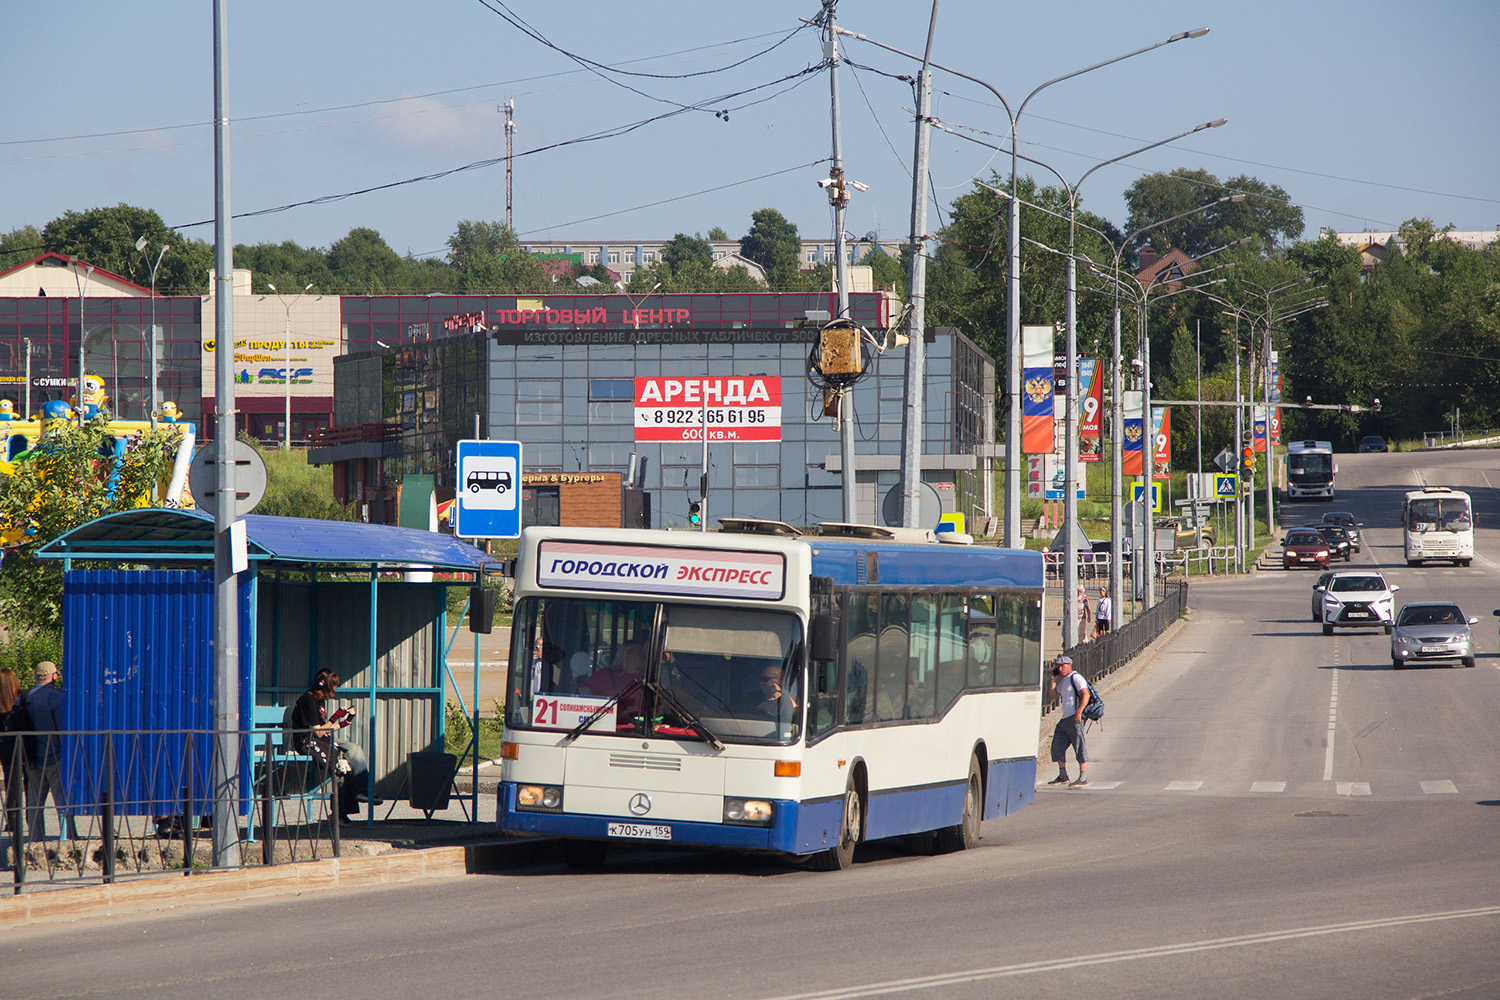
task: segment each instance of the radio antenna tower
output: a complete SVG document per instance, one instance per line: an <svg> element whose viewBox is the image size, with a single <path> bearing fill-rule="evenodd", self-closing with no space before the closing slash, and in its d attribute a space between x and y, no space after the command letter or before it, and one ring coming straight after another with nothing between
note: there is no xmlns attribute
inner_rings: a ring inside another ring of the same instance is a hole
<svg viewBox="0 0 1500 1000"><path fill-rule="evenodd" d="M514 104L513 99L508 98L502 107L505 115L505 160L506 164L505 187L505 222L506 228L514 232L512 213L512 176L513 136L516 128L513 118Z"/></svg>

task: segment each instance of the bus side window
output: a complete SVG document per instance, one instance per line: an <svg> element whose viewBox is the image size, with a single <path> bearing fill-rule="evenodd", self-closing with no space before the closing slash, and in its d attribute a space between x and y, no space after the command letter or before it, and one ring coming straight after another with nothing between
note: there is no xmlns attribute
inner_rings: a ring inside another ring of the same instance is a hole
<svg viewBox="0 0 1500 1000"><path fill-rule="evenodd" d="M968 687L989 687L995 683L996 630L994 601L990 597L977 595L970 598L967 606L968 626Z"/></svg>
<svg viewBox="0 0 1500 1000"><path fill-rule="evenodd" d="M875 718L883 721L898 720L906 717L906 688L910 662L909 628L910 620L908 596L903 594L885 594L880 599L881 617L877 645L877 662L874 697Z"/></svg>
<svg viewBox="0 0 1500 1000"><path fill-rule="evenodd" d="M998 603L998 612L993 684L1001 686L1015 686L1021 683L1023 648L1023 624L1022 599L1014 596L1002 596Z"/></svg>
<svg viewBox="0 0 1500 1000"><path fill-rule="evenodd" d="M875 662L877 617L875 596L868 594L849 594L846 616L847 640L844 658L846 672L845 719L847 725L860 725L867 718L870 678Z"/></svg>
<svg viewBox="0 0 1500 1000"><path fill-rule="evenodd" d="M910 653L908 665L906 718L926 718L935 715L937 677L938 615L938 598L934 595L916 595L911 600Z"/></svg>

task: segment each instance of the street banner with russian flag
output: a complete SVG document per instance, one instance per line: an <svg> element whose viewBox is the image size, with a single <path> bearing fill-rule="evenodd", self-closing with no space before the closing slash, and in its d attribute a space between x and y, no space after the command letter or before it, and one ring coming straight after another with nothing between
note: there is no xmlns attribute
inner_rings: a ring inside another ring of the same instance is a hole
<svg viewBox="0 0 1500 1000"><path fill-rule="evenodd" d="M1252 408L1253 441L1252 445L1253 451L1257 453L1264 453L1266 449L1266 441L1268 429L1267 410L1264 405L1257 405Z"/></svg>
<svg viewBox="0 0 1500 1000"><path fill-rule="evenodd" d="M1051 454L1055 447L1054 429L1053 332L1052 326L1022 326L1023 359L1022 394L1023 399L1022 422L1022 453L1027 454Z"/></svg>
<svg viewBox="0 0 1500 1000"><path fill-rule="evenodd" d="M1143 468L1143 418L1144 398L1141 390L1126 390L1121 395L1123 414L1122 474L1141 477Z"/></svg>
<svg viewBox="0 0 1500 1000"><path fill-rule="evenodd" d="M1102 411L1102 363L1098 360L1085 360L1080 363L1079 381L1080 385L1081 415L1079 427L1079 457L1081 461L1096 462L1102 459L1101 415Z"/></svg>
<svg viewBox="0 0 1500 1000"><path fill-rule="evenodd" d="M1277 405L1272 408L1269 423L1269 432L1272 447L1280 446L1281 441L1280 407ZM1272 383L1275 391L1272 402L1279 404L1281 391L1281 382L1279 368L1279 352L1272 351L1270 355Z"/></svg>
<svg viewBox="0 0 1500 1000"><path fill-rule="evenodd" d="M1152 407L1153 427L1153 479L1170 479L1170 407Z"/></svg>

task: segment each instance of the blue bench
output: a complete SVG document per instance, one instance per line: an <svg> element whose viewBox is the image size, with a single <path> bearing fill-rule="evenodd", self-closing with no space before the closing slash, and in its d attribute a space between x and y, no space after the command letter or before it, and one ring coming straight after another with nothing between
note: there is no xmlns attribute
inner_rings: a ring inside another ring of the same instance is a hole
<svg viewBox="0 0 1500 1000"><path fill-rule="evenodd" d="M324 774L313 757L293 751L291 735L291 707L256 705L254 709L253 722L254 731L252 752L255 759L255 792L257 803L252 811L251 840L260 814L259 801L269 786L272 803L271 825L275 825L284 803L300 802L302 806L302 823L311 822L313 804L321 801L323 806L322 820L331 818L327 799L333 788L332 778Z"/></svg>

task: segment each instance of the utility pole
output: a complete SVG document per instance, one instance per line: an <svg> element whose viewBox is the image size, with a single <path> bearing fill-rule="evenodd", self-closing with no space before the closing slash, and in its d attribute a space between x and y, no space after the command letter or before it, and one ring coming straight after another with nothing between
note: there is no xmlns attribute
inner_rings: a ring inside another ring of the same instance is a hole
<svg viewBox="0 0 1500 1000"><path fill-rule="evenodd" d="M239 669L238 591L231 550L231 526L236 519L233 294L233 260L229 181L228 52L227 30L228 0L215 0L213 19L215 247L215 394L217 451L214 568L215 589L214 700L215 747L213 773L212 847L216 867L237 867L240 863L239 830L233 808L238 799L239 733Z"/></svg>
<svg viewBox="0 0 1500 1000"><path fill-rule="evenodd" d="M829 64L831 107L831 168L828 192L834 213L835 277L837 288L838 320L850 320L845 234L848 193L842 163L838 68L839 58L835 19L836 0L825 0L825 57ZM847 524L857 521L857 473L855 467L855 453L852 386L841 389L839 394L838 413L842 475L842 517ZM864 348L856 339L856 350Z"/></svg>
<svg viewBox="0 0 1500 1000"><path fill-rule="evenodd" d="M901 458L902 527L917 528L920 515L925 345L925 315L926 211L930 129L931 57L939 0L933 0L926 46L917 85L917 107L913 175L913 196L910 246L911 252L909 280L910 324L905 369Z"/></svg>

